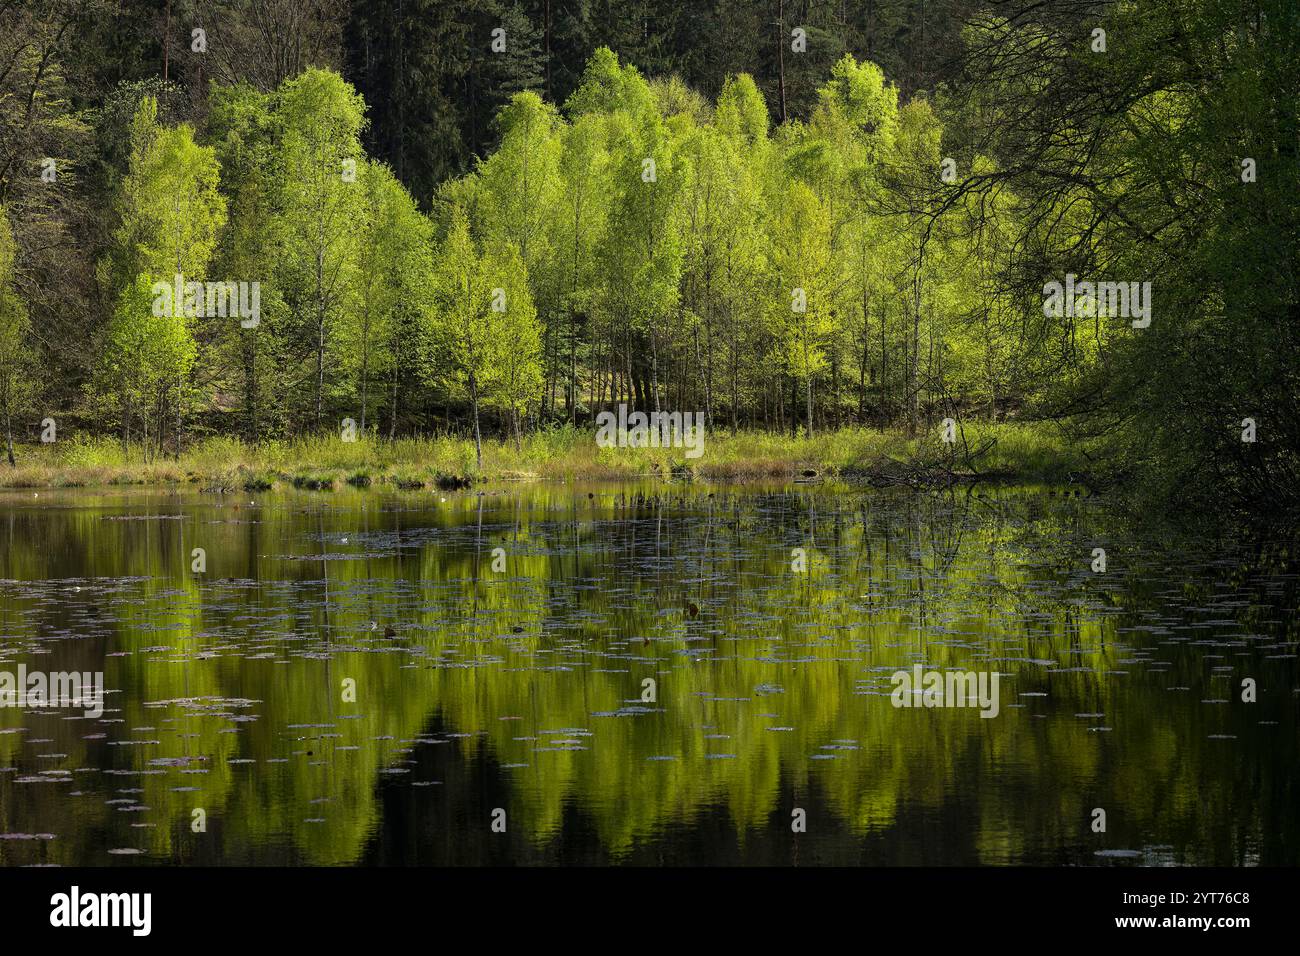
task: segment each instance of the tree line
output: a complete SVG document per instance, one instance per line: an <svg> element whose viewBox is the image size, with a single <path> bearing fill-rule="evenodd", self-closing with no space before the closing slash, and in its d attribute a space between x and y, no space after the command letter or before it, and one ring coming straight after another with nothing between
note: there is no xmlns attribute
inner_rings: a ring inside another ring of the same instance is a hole
<svg viewBox="0 0 1300 956"><path fill-rule="evenodd" d="M922 433L942 418L1051 418L1109 474L1257 498L1294 496L1300 418L1295 409L1297 181L1297 10L1281 0L1114 3L844 3L469 2L354 5L326 0L166 5L161 27L126 4L8 4L0 57L0 187L0 345L0 405L29 437L42 413L60 411L161 454L202 433L237 433L250 441L338 427L344 417L380 436L448 429L513 435L559 422L586 423L603 407L704 411L711 425L811 432L856 423ZM197 284L258 283L258 321L183 308L158 316L156 287L179 276ZM1046 290L1080 282L1149 290L1145 325L1089 302L1045 309ZM68 40L94 28L105 35L99 50L73 52Z"/></svg>
<svg viewBox="0 0 1300 956"><path fill-rule="evenodd" d="M249 440L335 427L343 417L393 436L406 412L427 425L468 417L478 437L487 410L517 436L526 424L589 421L595 410L624 402L640 410L697 409L714 422L806 430L852 422L902 423L914 433L923 415L961 400L995 408L1014 394L1006 341L988 331L1010 304L990 286L989 259L960 211L936 219L930 206L943 185L939 121L922 97L904 105L879 68L846 55L833 68L809 121L772 126L764 98L746 73L729 80L713 104L676 79L652 81L602 47L562 110L530 91L515 94L497 116L500 144L469 173L441 185L426 216L387 165L367 157L361 141L366 106L352 87L333 71L310 69L264 94L247 84L212 87L205 130L162 122L156 96L141 94L127 129L127 160L111 206L114 225L96 273L111 305L88 386L103 423L159 452L180 448L186 428L237 430ZM172 285L212 282L258 285L256 322L205 313L204 300L172 296Z"/></svg>

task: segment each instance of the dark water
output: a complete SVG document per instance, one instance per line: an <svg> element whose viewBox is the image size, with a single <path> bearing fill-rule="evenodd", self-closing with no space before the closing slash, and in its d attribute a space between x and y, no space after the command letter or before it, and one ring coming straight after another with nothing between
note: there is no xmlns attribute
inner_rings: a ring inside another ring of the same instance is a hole
<svg viewBox="0 0 1300 956"><path fill-rule="evenodd" d="M921 494L824 487L545 486L477 492L199 495L136 490L11 492L0 495L0 670L102 671L108 692L99 719L78 708L0 707L0 862L6 865L611 863L1234 865L1300 863L1294 550L1287 541L1145 526L1099 501L1023 489ZM983 719L975 709L893 707L890 674L914 665L1000 673L999 716ZM806 548L806 572L792 571L792 548ZM192 548L206 551L206 572L192 572ZM1243 679L1257 682L1257 702L1242 702ZM1094 548L1106 549L1106 572L1091 570ZM1094 808L1106 810L1106 832L1093 832ZM802 810L807 832L791 832L795 810ZM505 832L493 832L494 810L504 810Z"/></svg>

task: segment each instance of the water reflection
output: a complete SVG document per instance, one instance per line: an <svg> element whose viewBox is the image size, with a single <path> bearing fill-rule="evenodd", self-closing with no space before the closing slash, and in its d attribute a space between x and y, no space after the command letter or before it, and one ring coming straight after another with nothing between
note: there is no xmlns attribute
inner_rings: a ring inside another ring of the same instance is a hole
<svg viewBox="0 0 1300 956"><path fill-rule="evenodd" d="M1100 502L1036 490L895 493L838 487L547 486L490 492L285 494L224 497L146 491L15 493L0 498L0 669L104 671L109 697L98 720L71 709L0 708L0 863L23 864L675 863L878 864L1059 863L1092 865L1297 863L1295 585L1286 542L1142 527ZM914 665L1001 673L1001 714L891 706L891 673ZM1258 702L1241 701L1245 677L1258 682ZM1107 832L1092 832L1093 809L1106 809ZM1107 551L1106 573L1090 570L1095 548ZM807 833L790 832L796 809L807 815ZM505 810L505 833L491 829L495 809Z"/></svg>

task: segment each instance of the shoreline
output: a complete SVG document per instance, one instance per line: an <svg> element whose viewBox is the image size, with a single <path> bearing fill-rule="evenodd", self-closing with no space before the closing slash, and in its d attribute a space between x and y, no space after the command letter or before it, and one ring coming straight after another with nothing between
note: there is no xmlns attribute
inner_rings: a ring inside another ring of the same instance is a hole
<svg viewBox="0 0 1300 956"><path fill-rule="evenodd" d="M179 456L155 456L147 461L139 446L125 450L108 439L67 440L51 446L20 446L16 468L0 461L0 490L136 486L195 486L203 492L224 493L289 488L320 491L387 486L397 490L457 490L486 484L522 482L688 481L721 482L841 480L879 486L941 487L981 482L1097 485L1079 454L1044 426L1011 423L969 425L966 447L941 444L933 434L910 438L900 433L857 428L839 429L809 438L754 431L720 432L710 436L703 456L687 459L680 448L599 448L589 433L568 427L536 432L516 444L509 439L484 441L482 467L477 462L473 441L451 436L346 442L332 436L249 444L219 436L198 441Z"/></svg>
<svg viewBox="0 0 1300 956"><path fill-rule="evenodd" d="M33 490L179 489L188 487L202 494L218 495L251 492L318 491L328 493L350 490L435 491L455 491L507 485L620 484L647 482L682 484L757 485L771 483L814 485L834 482L878 488L907 487L920 490L985 484L1001 486L1076 485L1094 494L1088 482L1077 479L1055 479L1032 474L952 472L920 472L903 474L874 470L803 472L736 472L721 476L682 475L651 472L630 472L623 474L565 475L514 474L493 476L438 475L426 480L385 474L376 476L300 475L278 474L270 478L259 476L231 483L227 478L115 477L102 482L77 473L61 474L48 483L0 482L0 494Z"/></svg>

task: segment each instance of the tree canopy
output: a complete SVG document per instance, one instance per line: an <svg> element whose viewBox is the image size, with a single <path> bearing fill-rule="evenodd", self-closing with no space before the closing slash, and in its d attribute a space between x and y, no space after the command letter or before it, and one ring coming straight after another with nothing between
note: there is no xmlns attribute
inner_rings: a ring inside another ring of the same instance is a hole
<svg viewBox="0 0 1300 956"><path fill-rule="evenodd" d="M1052 420L1108 474L1181 490L1191 482L1247 500L1296 495L1297 178L1297 9L1285 0L1078 3L841 5L779 0L556 4L494 0L360 5L304 3L295 50L242 3L219 4L228 29L212 55L136 22L143 7L90 2L54 4L44 19L27 3L5 6L0 55L0 410L22 439L50 409L161 455L192 435L233 432L251 441L339 428L345 418L375 436L449 430L504 433L588 422L603 408L704 411L711 426L813 433L846 425L901 429L914 436L968 418ZM184 305L157 314L157 282L256 301L256 318ZM71 41L113 24L113 49L93 55Z"/></svg>

